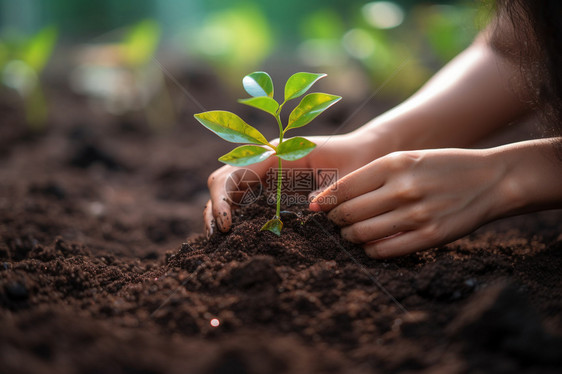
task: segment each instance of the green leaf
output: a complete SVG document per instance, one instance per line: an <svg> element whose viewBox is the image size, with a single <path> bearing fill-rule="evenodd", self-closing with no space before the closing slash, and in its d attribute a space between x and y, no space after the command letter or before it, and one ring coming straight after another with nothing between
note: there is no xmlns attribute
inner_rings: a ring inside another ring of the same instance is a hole
<svg viewBox="0 0 562 374"><path fill-rule="evenodd" d="M316 144L304 138L300 137L295 137L283 141L282 143L277 146L277 156L284 160L291 161L297 160L309 154L316 146Z"/></svg>
<svg viewBox="0 0 562 374"><path fill-rule="evenodd" d="M261 231L269 231L279 236L281 235L281 232L283 225L282 221L278 218L273 218L264 224L260 230Z"/></svg>
<svg viewBox="0 0 562 374"><path fill-rule="evenodd" d="M130 30L126 36L123 43L123 48L124 56L128 64L135 66L139 66L148 62L154 53L158 45L160 37L160 28L157 22L150 20L143 20L134 25Z"/></svg>
<svg viewBox="0 0 562 374"><path fill-rule="evenodd" d="M4 67L5 61L7 60L8 56L8 50L7 46L3 43L1 39L0 40L0 66Z"/></svg>
<svg viewBox="0 0 562 374"><path fill-rule="evenodd" d="M333 95L322 93L313 93L304 97L296 108L290 114L288 125L284 131L304 126L310 122L328 108L340 100L342 100L340 96Z"/></svg>
<svg viewBox="0 0 562 374"><path fill-rule="evenodd" d="M275 116L278 109L280 105L275 100L271 98L266 96L256 97L245 99L241 99L237 102L247 105L260 109Z"/></svg>
<svg viewBox="0 0 562 374"><path fill-rule="evenodd" d="M50 26L43 29L31 38L23 50L22 59L25 62L37 73L41 72L51 55L54 48L58 33L57 29L53 26Z"/></svg>
<svg viewBox="0 0 562 374"><path fill-rule="evenodd" d="M193 116L203 125L225 140L234 143L247 143L268 145L268 143L265 137L256 129L248 124L235 114L227 111L210 111L196 114Z"/></svg>
<svg viewBox="0 0 562 374"><path fill-rule="evenodd" d="M285 102L295 98L299 97L305 93L318 80L328 75L326 74L319 74L303 72L299 72L291 76L288 80L285 86Z"/></svg>
<svg viewBox="0 0 562 374"><path fill-rule="evenodd" d="M32 130L37 132L43 130L45 126L47 120L48 112L48 106L42 89L40 85L36 85L24 100L25 108L25 112L26 118L28 125Z"/></svg>
<svg viewBox="0 0 562 374"><path fill-rule="evenodd" d="M248 94L254 97L263 97L261 96L273 97L274 91L273 83L271 78L266 72L258 71L245 76L243 79L243 84L244 88Z"/></svg>
<svg viewBox="0 0 562 374"><path fill-rule="evenodd" d="M220 157L218 160L226 164L237 166L245 166L256 163L260 162L268 158L276 152L274 151L260 146L252 145L245 145L236 148L230 152Z"/></svg>

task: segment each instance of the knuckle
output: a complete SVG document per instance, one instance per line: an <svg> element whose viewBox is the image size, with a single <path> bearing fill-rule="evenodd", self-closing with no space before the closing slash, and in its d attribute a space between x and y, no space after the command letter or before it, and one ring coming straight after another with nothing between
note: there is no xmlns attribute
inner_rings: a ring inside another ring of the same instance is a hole
<svg viewBox="0 0 562 374"><path fill-rule="evenodd" d="M342 192L348 189L349 187L349 182L346 180L348 179L342 179L330 187L329 186L329 191L332 192Z"/></svg>
<svg viewBox="0 0 562 374"><path fill-rule="evenodd" d="M418 200L423 196L420 190L412 180L411 178L404 178L401 182L395 193L397 198L401 201L416 201Z"/></svg>
<svg viewBox="0 0 562 374"><path fill-rule="evenodd" d="M329 218L333 221L338 224L343 225L350 223L351 212L349 210L345 205L341 205L331 211L329 215Z"/></svg>
<svg viewBox="0 0 562 374"><path fill-rule="evenodd" d="M409 221L415 224L424 224L430 221L431 216L429 211L426 207L422 206L417 206L412 208L409 214Z"/></svg>
<svg viewBox="0 0 562 374"><path fill-rule="evenodd" d="M432 224L427 226L423 229L422 234L425 240L433 245L441 244L444 239L444 233L440 226L436 224Z"/></svg>
<svg viewBox="0 0 562 374"><path fill-rule="evenodd" d="M415 164L419 158L418 152L413 151L396 151L386 156L387 165L391 170L396 171L400 171L408 168Z"/></svg>
<svg viewBox="0 0 562 374"><path fill-rule="evenodd" d="M330 186L327 190L330 195L335 197L339 200L338 203L341 203L348 200L349 196L351 192L351 184L347 179L343 179Z"/></svg>
<svg viewBox="0 0 562 374"><path fill-rule="evenodd" d="M403 151L399 151L397 152L393 152L386 156L386 160L389 168L394 171L403 169L405 165L406 161L405 152Z"/></svg>
<svg viewBox="0 0 562 374"><path fill-rule="evenodd" d="M360 243L365 242L366 235L366 231L361 225L355 224L343 229L342 230L342 236L352 243Z"/></svg>

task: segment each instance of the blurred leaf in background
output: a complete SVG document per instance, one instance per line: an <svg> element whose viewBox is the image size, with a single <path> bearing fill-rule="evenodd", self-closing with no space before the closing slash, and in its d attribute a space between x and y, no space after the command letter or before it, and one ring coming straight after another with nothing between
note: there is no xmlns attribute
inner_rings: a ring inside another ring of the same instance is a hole
<svg viewBox="0 0 562 374"><path fill-rule="evenodd" d="M161 39L161 27L154 19L143 19L125 29L119 41L85 45L78 48L78 59L76 68L71 72L71 86L76 92L89 96L92 102L100 104L104 110L115 115L124 115L131 112L138 111L144 113L148 125L155 131L159 131L171 128L175 123L175 112L161 68L155 56Z"/></svg>
<svg viewBox="0 0 562 374"><path fill-rule="evenodd" d="M200 29L195 30L190 34L189 43L190 50L198 54L213 65L219 72L223 79L234 85L238 85L239 77L259 66L268 57L273 45L273 36L267 19L257 3L248 2L212 12L206 16Z"/></svg>
<svg viewBox="0 0 562 374"><path fill-rule="evenodd" d="M309 14L304 19L301 25L301 33L304 38L309 39L337 39L341 37L345 31L345 24L341 17L334 9L324 8Z"/></svg>
<svg viewBox="0 0 562 374"><path fill-rule="evenodd" d="M158 61L155 56L161 39L161 27L154 19L145 19L132 26L124 37L121 47L125 64L133 73L135 90L135 95L140 96L141 105L144 110L147 122L152 130L161 131L170 129L176 121L172 98L166 85L164 77L159 65L155 65L151 60Z"/></svg>
<svg viewBox="0 0 562 374"><path fill-rule="evenodd" d="M35 71L39 73L43 70L53 51L58 34L57 29L53 26L48 26L41 30L29 40L23 48L21 59L31 67Z"/></svg>
<svg viewBox="0 0 562 374"><path fill-rule="evenodd" d="M346 60L345 52L342 47L340 40L346 29L345 24L341 16L334 9L328 8L324 8L313 12L305 16L301 22L301 34L303 39L297 51L299 56L303 62L312 67L319 68L325 68L329 65L336 66L344 64Z"/></svg>
<svg viewBox="0 0 562 374"><path fill-rule="evenodd" d="M0 66L4 66L6 59L7 61L8 55L8 49L4 42L3 42L1 38L0 39Z"/></svg>
<svg viewBox="0 0 562 374"><path fill-rule="evenodd" d="M154 55L160 39L161 33L160 27L156 21L148 19L149 20L143 20L132 26L123 41L122 46L123 53L127 64L131 66L139 66L144 65L151 60Z"/></svg>
<svg viewBox="0 0 562 374"><path fill-rule="evenodd" d="M0 68L2 84L18 93L23 100L27 124L34 130L41 130L47 121L48 109L44 93L39 78L52 55L58 36L57 28L51 25L44 28L27 38L15 30L8 31L0 40Z"/></svg>
<svg viewBox="0 0 562 374"><path fill-rule="evenodd" d="M414 16L425 36L432 50L442 63L448 62L471 43L477 32L476 22L477 10L473 5L465 4L456 4L454 5L435 5L418 7L414 13Z"/></svg>
<svg viewBox="0 0 562 374"><path fill-rule="evenodd" d="M285 74L290 70L327 71L333 78L328 84L349 99L359 101L377 89L377 98L400 100L414 91L445 63L469 45L479 29L476 23L478 3L465 0L420 1L414 0L363 1L357 0L286 0L282 2L249 0L99 0L94 3L71 0L28 0L22 1L0 0L0 27L3 31L20 25L27 34L48 24L56 24L69 57L61 56L62 62L72 59L76 51L95 46L87 57L77 62L83 70L97 64L96 72L89 75L89 85L96 86L97 95L113 95L114 101L106 107L113 113L135 110L158 96L154 87L162 87L162 76L150 71L160 63L150 62L159 47L165 65L175 77L199 72L202 64L234 91L239 88L239 79L250 71L266 69ZM26 91L26 79L13 79L14 76L34 76L28 72L43 69L54 33L52 28L46 28L24 43L3 33L0 43L0 63L10 85L20 86L20 91ZM4 68L13 58L14 45L23 46L17 59L22 63L11 64L6 73Z"/></svg>
<svg viewBox="0 0 562 374"><path fill-rule="evenodd" d="M424 81L428 79L431 73L420 61L414 46L409 44L398 38L393 36L382 30L359 27L349 30L343 37L342 42L348 54L359 61L370 76L374 86L384 87L383 95L402 97L411 93L422 85Z"/></svg>
<svg viewBox="0 0 562 374"><path fill-rule="evenodd" d="M448 5L422 4L413 3L409 8L404 8L396 1L373 1L362 5L350 28L342 37L342 44L348 56L359 62L371 79L374 87L384 85L383 95L394 97L399 100L411 94L417 89L436 71L470 44L478 31L476 20L476 5L472 3L454 2Z"/></svg>

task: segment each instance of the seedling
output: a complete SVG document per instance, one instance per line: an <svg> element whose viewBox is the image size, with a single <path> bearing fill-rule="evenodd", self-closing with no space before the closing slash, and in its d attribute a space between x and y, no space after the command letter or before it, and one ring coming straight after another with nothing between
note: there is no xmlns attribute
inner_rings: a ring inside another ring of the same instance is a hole
<svg viewBox="0 0 562 374"><path fill-rule="evenodd" d="M19 37L15 35L7 35L4 41L0 37L0 83L15 90L23 99L26 118L28 125L34 130L41 130L47 119L47 104L39 77L50 58L54 49L58 33L57 29L53 26L47 26L31 37Z"/></svg>
<svg viewBox="0 0 562 374"><path fill-rule="evenodd" d="M323 93L313 93L306 95L292 112L289 117L287 126L283 126L280 116L280 112L286 103L301 96L311 88L314 83L327 75L302 72L297 73L291 76L285 84L284 101L280 104L273 98L274 88L271 77L265 72L258 71L243 77L243 87L252 98L240 99L240 103L257 108L268 113L274 117L279 128L279 141L277 145L272 144L255 128L248 124L237 115L227 111L211 111L195 114L195 118L203 125L225 140L234 143L249 143L249 145L243 145L222 156L218 160L226 164L241 167L260 162L277 155L278 161L276 207L276 214L272 219L265 223L261 230L268 230L280 236L283 225L280 215L282 175L282 160L291 161L297 160L307 155L315 148L316 144L302 137L296 137L285 139L285 133L289 130L305 126L329 107L339 101L342 97Z"/></svg>

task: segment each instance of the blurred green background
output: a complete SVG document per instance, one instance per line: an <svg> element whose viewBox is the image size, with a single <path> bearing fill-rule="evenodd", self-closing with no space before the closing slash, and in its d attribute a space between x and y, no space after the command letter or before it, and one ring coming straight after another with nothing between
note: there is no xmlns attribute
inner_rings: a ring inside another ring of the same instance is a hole
<svg viewBox="0 0 562 374"><path fill-rule="evenodd" d="M383 1L289 0L281 1L231 0L100 0L93 2L70 0L0 0L0 67L3 85L16 90L28 104L28 121L39 123L44 116L45 99L41 87L42 76L52 71L63 75L75 91L102 100L107 110L116 114L145 107L155 95L162 96L165 67L168 78L188 72L209 71L237 94L242 76L256 69L270 71L275 79L276 71L283 78L298 70L327 72L336 92L352 102L361 100L375 91L383 98L401 100L413 92L437 70L470 43L479 30L485 26L490 15L489 9L479 8L479 1ZM165 94L158 108L169 106Z"/></svg>

